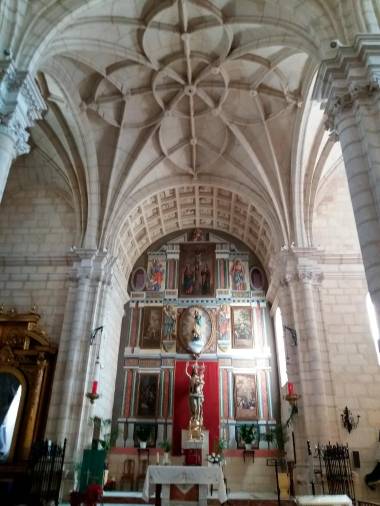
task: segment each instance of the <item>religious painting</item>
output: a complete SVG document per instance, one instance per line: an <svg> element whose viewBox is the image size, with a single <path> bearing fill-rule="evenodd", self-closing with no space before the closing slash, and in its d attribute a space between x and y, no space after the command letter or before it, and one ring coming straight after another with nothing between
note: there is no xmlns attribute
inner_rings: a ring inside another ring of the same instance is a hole
<svg viewBox="0 0 380 506"><path fill-rule="evenodd" d="M234 374L234 394L235 416L235 420L256 420L258 416L257 389L257 384L256 375L250 374Z"/></svg>
<svg viewBox="0 0 380 506"><path fill-rule="evenodd" d="M149 291L160 292L165 289L166 265L166 259L165 255L157 255L153 256L149 256L148 264L147 269L147 285L146 289Z"/></svg>
<svg viewBox="0 0 380 506"><path fill-rule="evenodd" d="M229 272L230 276L230 286L233 291L245 291L249 289L248 268L248 262L243 260L239 258L234 258L236 259L230 260Z"/></svg>
<svg viewBox="0 0 380 506"><path fill-rule="evenodd" d="M132 275L131 280L132 289L135 291L142 291L145 289L146 279L146 272L144 268L142 267L138 267L133 271Z"/></svg>
<svg viewBox="0 0 380 506"><path fill-rule="evenodd" d="M219 341L229 342L231 333L230 314L230 307L225 304L220 306L218 313L218 330L219 334L218 337Z"/></svg>
<svg viewBox="0 0 380 506"><path fill-rule="evenodd" d="M238 307L232 306L231 309L232 331L233 348L253 348L252 318L252 312L251 307L247 306L242 307Z"/></svg>
<svg viewBox="0 0 380 506"><path fill-rule="evenodd" d="M209 233L202 229L196 228L187 233L189 234L187 236L188 241L195 242L204 242L209 240Z"/></svg>
<svg viewBox="0 0 380 506"><path fill-rule="evenodd" d="M212 321L209 313L203 308L199 306L194 306L184 310L180 315L178 329L179 336L181 343L185 350L195 355L199 355L207 345L212 335Z"/></svg>
<svg viewBox="0 0 380 506"><path fill-rule="evenodd" d="M179 274L179 297L214 297L215 293L214 268L215 260L215 244L181 244L180 249Z"/></svg>
<svg viewBox="0 0 380 506"><path fill-rule="evenodd" d="M162 310L163 307L147 306L143 308L143 329L140 341L140 347L146 349L160 349L161 343Z"/></svg>
<svg viewBox="0 0 380 506"><path fill-rule="evenodd" d="M139 417L155 418L157 414L158 398L159 373L140 373L138 376L138 387L137 404L136 415Z"/></svg>
<svg viewBox="0 0 380 506"><path fill-rule="evenodd" d="M163 340L175 340L176 336L176 329L177 311L175 306L166 304L163 308L163 321L162 336Z"/></svg>
<svg viewBox="0 0 380 506"><path fill-rule="evenodd" d="M252 267L250 270L250 281L251 289L254 290L260 291L264 290L265 282L265 277L263 272L260 268L256 267Z"/></svg>

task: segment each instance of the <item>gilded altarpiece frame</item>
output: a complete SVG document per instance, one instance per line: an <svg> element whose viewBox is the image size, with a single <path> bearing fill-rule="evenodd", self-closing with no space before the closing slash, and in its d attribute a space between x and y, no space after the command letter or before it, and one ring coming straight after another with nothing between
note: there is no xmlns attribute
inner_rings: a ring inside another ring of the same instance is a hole
<svg viewBox="0 0 380 506"><path fill-rule="evenodd" d="M49 404L51 385L57 350L55 346L51 345L45 333L39 326L40 315L34 312L19 315L15 310L5 311L0 307L0 375L13 376L20 385L21 392L11 444L10 450L7 458L3 460L3 464L14 464L25 462L28 458L33 442L43 437Z"/></svg>

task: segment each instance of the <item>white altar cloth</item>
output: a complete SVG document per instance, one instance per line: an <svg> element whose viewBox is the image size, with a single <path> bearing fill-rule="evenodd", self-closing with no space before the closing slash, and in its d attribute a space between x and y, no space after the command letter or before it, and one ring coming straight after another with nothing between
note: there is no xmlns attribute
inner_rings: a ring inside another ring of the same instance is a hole
<svg viewBox="0 0 380 506"><path fill-rule="evenodd" d="M221 504L227 501L227 495L222 470L220 466L204 467L206 466L161 466L149 465L147 471L142 494L144 501L148 502L150 496L154 491L155 484L170 485L213 485L218 492L218 498Z"/></svg>
<svg viewBox="0 0 380 506"><path fill-rule="evenodd" d="M297 496L296 499L297 504L301 506L352 506L352 502L350 498L346 495L315 495L317 496L309 495L304 496Z"/></svg>

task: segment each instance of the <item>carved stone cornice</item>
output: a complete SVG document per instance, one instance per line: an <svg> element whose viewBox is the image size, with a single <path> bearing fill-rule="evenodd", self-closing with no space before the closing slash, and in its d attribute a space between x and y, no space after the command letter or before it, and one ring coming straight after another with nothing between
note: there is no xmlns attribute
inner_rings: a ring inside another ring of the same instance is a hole
<svg viewBox="0 0 380 506"><path fill-rule="evenodd" d="M36 120L42 119L42 112L46 110L46 106L38 87L31 75L27 72L17 70L14 64L11 60L0 61L0 132L10 136L14 143L15 156L27 153L31 150L28 143L29 135L26 129L34 125Z"/></svg>
<svg viewBox="0 0 380 506"><path fill-rule="evenodd" d="M323 61L319 69L313 94L313 99L319 100L327 116L326 126L327 130L334 130L337 119L341 113L352 108L357 101L371 99L380 92L380 36L376 34L365 34L356 36L353 46L339 46L335 57Z"/></svg>

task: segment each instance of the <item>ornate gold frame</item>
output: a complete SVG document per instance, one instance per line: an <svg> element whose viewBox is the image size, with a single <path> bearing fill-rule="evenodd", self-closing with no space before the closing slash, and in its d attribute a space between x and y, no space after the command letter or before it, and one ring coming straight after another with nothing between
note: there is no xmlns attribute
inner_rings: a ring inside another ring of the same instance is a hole
<svg viewBox="0 0 380 506"><path fill-rule="evenodd" d="M50 395L53 372L57 350L56 346L51 345L45 333L39 325L40 315L33 311L25 314L19 314L13 309L5 312L1 305L0 310L0 372L7 372L17 377L22 385L22 394L9 457L1 466L20 462L24 462L28 459L32 444L35 440L43 438Z"/></svg>
<svg viewBox="0 0 380 506"><path fill-rule="evenodd" d="M19 370L14 367L10 366L0 366L0 374L4 373L13 375L18 379L20 383L22 388L20 402L17 414L17 417L13 433L11 447L7 461L12 461L13 459L15 449L18 435L22 418L23 411L26 397L27 393L27 385L25 377L23 373Z"/></svg>

